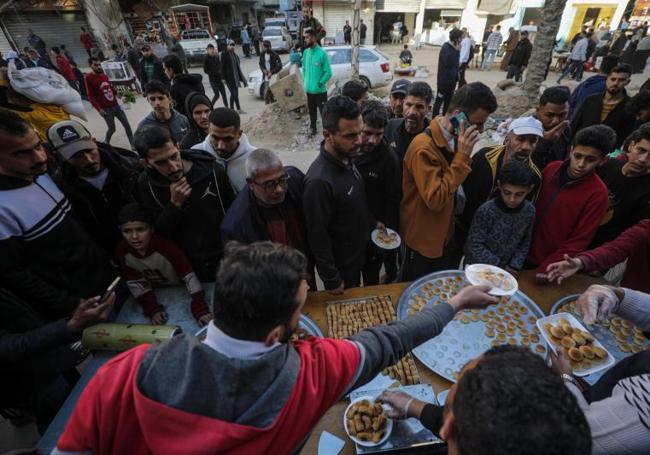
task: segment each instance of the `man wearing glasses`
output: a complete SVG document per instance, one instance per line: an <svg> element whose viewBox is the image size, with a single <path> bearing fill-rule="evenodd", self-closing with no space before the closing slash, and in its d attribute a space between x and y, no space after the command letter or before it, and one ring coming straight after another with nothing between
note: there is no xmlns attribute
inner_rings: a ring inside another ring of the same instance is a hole
<svg viewBox="0 0 650 455"><path fill-rule="evenodd" d="M309 264L308 270L309 276L313 280L313 266L307 242L305 223L302 208L302 199L304 174L297 168L290 166L284 167L276 153L270 150L260 148L248 153L245 163L246 179L247 184L237 196L227 213L221 226L221 238L224 245L233 240L243 243L250 243L267 240L289 246L302 252L308 258ZM309 287L316 289L312 282Z"/></svg>

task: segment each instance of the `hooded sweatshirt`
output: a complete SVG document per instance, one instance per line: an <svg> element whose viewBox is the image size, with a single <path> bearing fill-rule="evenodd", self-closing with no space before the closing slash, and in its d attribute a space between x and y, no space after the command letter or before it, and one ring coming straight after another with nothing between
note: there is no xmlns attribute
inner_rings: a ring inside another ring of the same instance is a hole
<svg viewBox="0 0 650 455"><path fill-rule="evenodd" d="M239 193L246 185L246 177L245 162L248 154L257 148L251 145L248 140L246 134L242 134L237 148L233 154L228 158L224 158L219 155L213 147L209 135L205 137L204 141L192 147L192 149L211 155L218 163L222 165L226 172L231 185L235 193Z"/></svg>
<svg viewBox="0 0 650 455"><path fill-rule="evenodd" d="M170 193L170 181L154 170L149 168L140 175L137 186L137 199L155 215L154 227L157 233L174 241L187 256L200 281L209 282L214 281L217 265L221 257L222 250L220 234L220 225L234 197L224 171L212 158L200 152L188 151L181 151L182 159L194 163L185 176L193 191L180 209L171 204Z"/></svg>
<svg viewBox="0 0 650 455"><path fill-rule="evenodd" d="M204 104L212 109L212 103L208 97L201 93L196 92L192 92L187 95L185 102L185 110L188 114L187 117L190 124L190 129L180 142L179 147L181 149L190 149L195 145L201 143L206 138L207 134L203 129L198 126L193 117L192 113L195 107L200 104Z"/></svg>
<svg viewBox="0 0 650 455"><path fill-rule="evenodd" d="M179 74L173 78L170 91L172 99L174 103L174 108L180 113L188 117L191 115L186 109L186 99L191 92L206 93L202 83L202 75L198 74Z"/></svg>

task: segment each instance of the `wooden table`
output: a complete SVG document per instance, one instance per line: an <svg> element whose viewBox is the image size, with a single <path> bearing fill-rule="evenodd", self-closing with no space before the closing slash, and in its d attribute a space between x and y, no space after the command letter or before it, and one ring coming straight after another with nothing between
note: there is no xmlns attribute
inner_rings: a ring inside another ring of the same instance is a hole
<svg viewBox="0 0 650 455"><path fill-rule="evenodd" d="M326 292L314 292L309 294L303 312L317 323L325 335L329 335L329 329L327 324L326 309L327 303L332 301L384 295L390 295L394 305L397 305L400 296L411 283L398 283L394 284L348 289L342 296L334 296ZM520 289L538 305L545 314L549 313L552 306L559 299L571 294L581 293L591 284L602 283L602 280L584 275L577 275L566 281L561 286L555 285L536 285L534 277L534 271L526 271L521 273L518 280ZM305 455L317 454L318 444L321 434L324 429L347 442L341 454L356 454L354 445L348 438L342 425L342 416L348 403L341 401L332 407L323 417L315 428L301 452ZM426 367L416 359L417 368L422 382L431 384L437 393L450 387L451 383Z"/></svg>

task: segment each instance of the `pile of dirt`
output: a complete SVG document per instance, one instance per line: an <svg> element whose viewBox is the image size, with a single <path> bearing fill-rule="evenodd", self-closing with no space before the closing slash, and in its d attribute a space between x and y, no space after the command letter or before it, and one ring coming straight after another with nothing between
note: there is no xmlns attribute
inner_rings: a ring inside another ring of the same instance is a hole
<svg viewBox="0 0 650 455"><path fill-rule="evenodd" d="M320 118L319 122L319 134L310 137L309 118L305 108L290 112L284 112L275 102L266 106L261 113L252 117L242 125L242 129L247 135L251 143L258 147L262 147L277 151L300 151L306 149L317 149L322 137L320 133Z"/></svg>
<svg viewBox="0 0 650 455"><path fill-rule="evenodd" d="M521 84L510 80L499 82L493 90L498 106L493 115L494 117L507 118L511 117L515 118L520 116L529 110L529 101L522 88Z"/></svg>

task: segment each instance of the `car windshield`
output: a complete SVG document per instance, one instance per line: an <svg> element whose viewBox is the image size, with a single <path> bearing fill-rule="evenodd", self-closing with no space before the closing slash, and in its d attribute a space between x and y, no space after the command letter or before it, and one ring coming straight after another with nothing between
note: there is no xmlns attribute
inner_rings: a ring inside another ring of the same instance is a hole
<svg viewBox="0 0 650 455"><path fill-rule="evenodd" d="M183 31L182 34L182 39L210 39L209 35L206 31L200 30L194 30L190 31Z"/></svg>
<svg viewBox="0 0 650 455"><path fill-rule="evenodd" d="M282 36L282 33L280 29L270 29L268 28L264 30L262 35L263 37L278 36Z"/></svg>

